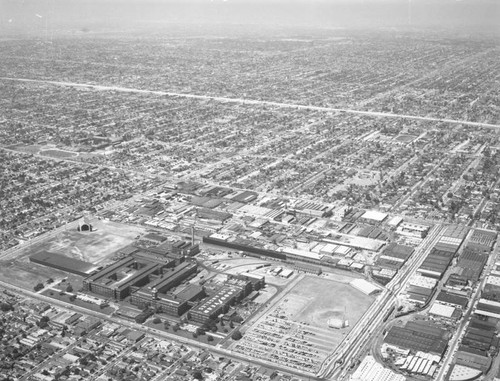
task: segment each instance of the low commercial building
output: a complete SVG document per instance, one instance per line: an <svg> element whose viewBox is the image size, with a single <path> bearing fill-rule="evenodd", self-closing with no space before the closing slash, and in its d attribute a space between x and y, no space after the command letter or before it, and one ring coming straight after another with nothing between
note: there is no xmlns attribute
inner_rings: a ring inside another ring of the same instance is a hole
<svg viewBox="0 0 500 381"><path fill-rule="evenodd" d="M294 262L292 265L294 269L294 270L316 275L320 275L322 272L321 268L319 266L315 266L310 264L298 262Z"/></svg>
<svg viewBox="0 0 500 381"><path fill-rule="evenodd" d="M473 380L477 379L481 376L482 372L479 370L455 363L452 367L449 378L450 381L456 381Z"/></svg>
<svg viewBox="0 0 500 381"><path fill-rule="evenodd" d="M474 310L476 314L484 316L491 317L498 319L500 319L500 302L489 300L483 298L482 297Z"/></svg>
<svg viewBox="0 0 500 381"><path fill-rule="evenodd" d="M356 370L351 377L351 381L383 381L387 380L396 381L402 381L407 380L405 376L398 374L378 363L372 356L366 356L359 366Z"/></svg>
<svg viewBox="0 0 500 381"><path fill-rule="evenodd" d="M456 357L456 362L457 364L469 367L480 370L483 372L488 370L490 366L491 361L487 355L483 352L471 349L464 346L460 346L457 352Z"/></svg>
<svg viewBox="0 0 500 381"><path fill-rule="evenodd" d="M464 310L466 307L468 303L468 298L458 295L452 294L448 292L444 291L442 291L436 296L436 301L440 302L440 303Z"/></svg>
<svg viewBox="0 0 500 381"><path fill-rule="evenodd" d="M454 251L442 250L433 248L424 261L418 269L417 272L421 273L422 275L437 279L441 279L444 273L447 269L451 262L455 253Z"/></svg>
<svg viewBox="0 0 500 381"><path fill-rule="evenodd" d="M448 344L445 339L447 332L446 330L439 328L430 323L424 322L417 321L413 322L408 322L404 327L394 326L388 331L384 339L385 344L404 349L408 349L414 352L421 352L438 355L438 356L442 357L446 349Z"/></svg>
<svg viewBox="0 0 500 381"><path fill-rule="evenodd" d="M434 302L429 310L429 314L432 315L442 318L457 320L461 317L461 314L459 310L458 310L454 307L439 303L440 302Z"/></svg>
<svg viewBox="0 0 500 381"><path fill-rule="evenodd" d="M477 251L485 253L489 253L492 249L497 237L497 232L488 230L479 229L475 229L470 236L466 246Z"/></svg>
<svg viewBox="0 0 500 381"><path fill-rule="evenodd" d="M386 219L388 215L385 213L373 210L369 210L364 213L359 219L363 222L380 224L381 223Z"/></svg>
<svg viewBox="0 0 500 381"><path fill-rule="evenodd" d="M362 292L366 295L375 295L375 294L380 292L381 288L363 279L356 279L352 281L351 280L350 285L356 289Z"/></svg>
<svg viewBox="0 0 500 381"><path fill-rule="evenodd" d="M323 204L310 201L299 201L289 209L299 215L304 215L314 217L323 217L331 208Z"/></svg>
<svg viewBox="0 0 500 381"><path fill-rule="evenodd" d="M402 235L413 237L424 238L426 237L430 229L430 226L426 225L418 224L407 222L402 222L398 227L396 231L398 233Z"/></svg>
<svg viewBox="0 0 500 381"><path fill-rule="evenodd" d="M459 269L458 275L468 281L477 282L486 264L488 259L488 255L484 253L479 252L475 249L471 249L468 245L468 247L464 249L460 256L456 267Z"/></svg>

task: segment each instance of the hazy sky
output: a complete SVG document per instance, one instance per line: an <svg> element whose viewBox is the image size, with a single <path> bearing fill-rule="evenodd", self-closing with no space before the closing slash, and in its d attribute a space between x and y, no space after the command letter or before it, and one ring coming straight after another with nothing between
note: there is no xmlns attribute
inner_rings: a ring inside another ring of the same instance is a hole
<svg viewBox="0 0 500 381"><path fill-rule="evenodd" d="M198 24L202 23L221 24L286 25L330 27L353 27L394 26L398 27L408 25L410 20L414 27L469 28L475 28L487 30L500 29L500 0L0 0L0 31L35 30L45 23L68 29L85 27L94 29L116 27L127 28L141 23L159 24L163 23Z"/></svg>

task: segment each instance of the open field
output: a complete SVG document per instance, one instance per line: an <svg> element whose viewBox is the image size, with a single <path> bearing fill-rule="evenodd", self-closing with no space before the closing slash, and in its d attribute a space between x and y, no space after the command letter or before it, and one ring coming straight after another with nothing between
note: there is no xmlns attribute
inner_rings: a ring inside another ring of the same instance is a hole
<svg viewBox="0 0 500 381"><path fill-rule="evenodd" d="M126 225L108 221L98 220L91 220L94 230L91 232L79 232L75 229L64 231L49 241L42 241L35 245L27 246L21 253L18 258L30 256L45 250L74 258L95 264L101 263L116 251L133 242L136 236L146 231L139 227Z"/></svg>
<svg viewBox="0 0 500 381"><path fill-rule="evenodd" d="M92 263L106 264L111 261L110 257L116 251L134 241L135 237L145 231L141 228L112 222L96 220L91 222L96 230L92 232L79 232L73 229L64 231L51 239L47 240L42 239L34 244L27 244L19 253L16 258L10 258L6 261L0 261L0 277L5 281L14 285L28 289L32 289L38 283L45 283L49 278L58 279L69 276L65 272L29 262L29 257L45 250Z"/></svg>
<svg viewBox="0 0 500 381"><path fill-rule="evenodd" d="M329 318L344 314L345 308L345 317L349 322L349 326L342 331L349 331L357 322L373 302L374 298L366 295L347 284L315 277L306 277L298 283L286 297L280 306L291 320L303 322L319 328L325 328ZM297 305L296 300L302 300L306 301L306 305ZM338 345L344 334L341 334L338 342L331 344ZM340 333L341 331L334 330L335 333Z"/></svg>
<svg viewBox="0 0 500 381"><path fill-rule="evenodd" d="M357 323L372 303L375 298L365 295L348 284L349 278L340 278L336 281L317 277L306 276L302 279L272 307L270 311L257 320L254 324L245 331L243 339L233 344L231 349L258 358L263 358L281 365L307 372L316 373L324 360L341 342L347 334ZM328 323L330 319L341 322L338 328L330 328Z"/></svg>
<svg viewBox="0 0 500 381"><path fill-rule="evenodd" d="M46 150L40 151L40 155L44 156L48 156L56 158L67 158L71 157L78 156L78 154L73 152L66 151L54 149L50 149Z"/></svg>
<svg viewBox="0 0 500 381"><path fill-rule="evenodd" d="M5 282L31 291L35 285L39 283L45 283L50 278L55 279L64 278L67 274L61 271L47 267L42 266L29 262L28 258L21 260L0 261L0 279Z"/></svg>

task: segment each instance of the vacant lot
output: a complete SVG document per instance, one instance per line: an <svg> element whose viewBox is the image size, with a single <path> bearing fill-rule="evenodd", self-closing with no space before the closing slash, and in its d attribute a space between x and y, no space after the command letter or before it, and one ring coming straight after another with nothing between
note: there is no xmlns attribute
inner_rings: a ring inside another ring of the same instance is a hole
<svg viewBox="0 0 500 381"><path fill-rule="evenodd" d="M98 219L88 221L93 225L94 231L90 232L79 232L73 228L64 231L47 241L43 241L36 245L30 246L21 256L31 255L44 250L54 252L74 258L96 264L100 263L121 248L133 242L136 236L146 231L139 227L126 225L108 221L96 220Z"/></svg>
<svg viewBox="0 0 500 381"><path fill-rule="evenodd" d="M45 283L49 278L58 279L65 277L67 274L61 271L31 263L26 259L18 260L0 261L0 279L5 282L29 290L33 290L33 287L39 283Z"/></svg>
<svg viewBox="0 0 500 381"><path fill-rule="evenodd" d="M39 282L44 283L48 278L59 279L66 277L67 273L37 264L29 262L29 257L44 250L58 253L70 257L75 258L95 264L106 264L110 262L113 254L121 248L133 242L136 236L144 232L142 228L112 222L97 220L89 220L96 230L91 232L79 232L74 228L70 228L46 240L42 239L36 243L28 244L14 257L6 261L0 261L0 278L7 282L30 290Z"/></svg>

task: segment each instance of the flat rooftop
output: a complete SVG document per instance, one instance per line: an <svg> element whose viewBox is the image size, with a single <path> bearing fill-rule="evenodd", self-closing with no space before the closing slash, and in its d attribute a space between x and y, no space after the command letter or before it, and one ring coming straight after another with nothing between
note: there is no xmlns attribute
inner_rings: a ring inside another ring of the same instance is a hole
<svg viewBox="0 0 500 381"><path fill-rule="evenodd" d="M43 251L30 256L30 260L43 264L47 266L61 269L68 272L73 273L80 275L88 274L96 268L97 266L89 262L83 261L69 257L60 254L47 251Z"/></svg>

